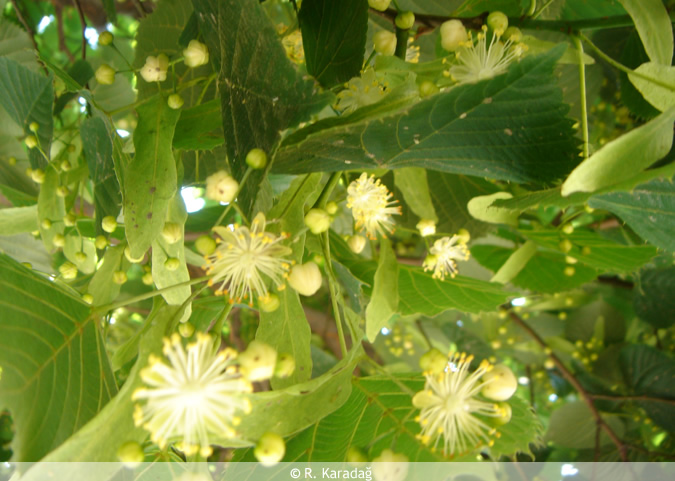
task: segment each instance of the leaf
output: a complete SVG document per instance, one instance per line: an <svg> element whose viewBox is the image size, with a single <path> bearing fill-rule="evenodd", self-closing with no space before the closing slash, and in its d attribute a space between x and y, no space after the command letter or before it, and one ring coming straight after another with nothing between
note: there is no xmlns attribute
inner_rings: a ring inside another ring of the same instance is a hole
<svg viewBox="0 0 675 481"><path fill-rule="evenodd" d="M22 29L10 21L4 16L0 21L0 57L8 58L29 69L36 72L41 68L37 62L29 35Z"/></svg>
<svg viewBox="0 0 675 481"><path fill-rule="evenodd" d="M106 16L109 23L116 24L117 22L117 15L115 5L115 0L102 0L103 5Z"/></svg>
<svg viewBox="0 0 675 481"><path fill-rule="evenodd" d="M544 55L528 57L512 65L508 73L473 85L463 85L411 105L405 97L396 103L386 97L380 102L337 120L327 118L301 130L283 142L275 157L274 171L282 173L296 173L380 168L423 167L428 169L519 182L548 182L565 175L574 166L576 150L570 123L564 116L567 108L561 101L561 92L556 86L552 72L556 61L563 52L561 46Z"/></svg>
<svg viewBox="0 0 675 481"><path fill-rule="evenodd" d="M51 78L32 71L14 61L7 58L0 58L0 103L10 116L24 131L26 135L32 135L28 127L33 121L40 125L36 135L43 151L49 156L53 127L52 111L53 103L53 91ZM46 166L46 161L37 149L30 149L30 159L32 168L42 167Z"/></svg>
<svg viewBox="0 0 675 481"><path fill-rule="evenodd" d="M96 249L92 240L84 237L75 231L66 235L63 250L65 257L76 266L79 271L85 274L92 274L96 267ZM86 253L86 260L82 261L78 259L77 253L80 252Z"/></svg>
<svg viewBox="0 0 675 481"><path fill-rule="evenodd" d="M331 0L307 0L302 3L298 18L302 34L303 45L308 72L317 79L322 86L329 87L346 82L360 73L362 66L366 43L368 15L368 4L360 0L345 0L338 2Z"/></svg>
<svg viewBox="0 0 675 481"><path fill-rule="evenodd" d="M53 238L55 234L64 234L64 226L63 219L66 214L64 199L56 194L59 183L59 175L54 168L48 167L45 172L45 177L43 182L40 187L38 198L38 215L40 235L46 250L51 252L57 247L53 245ZM45 222L51 223L51 227L46 227Z"/></svg>
<svg viewBox="0 0 675 481"><path fill-rule="evenodd" d="M671 267L645 270L640 273L636 280L637 284L633 297L633 304L636 314L642 319L646 321L656 329L666 329L675 324L675 296L672 295L675 290L675 267Z"/></svg>
<svg viewBox="0 0 675 481"><path fill-rule="evenodd" d="M477 219L487 223L504 224L514 226L518 226L518 219L519 215L518 211L501 207L497 207L492 205L495 200L502 199L509 199L513 197L509 192L496 192L490 195L474 197L467 203L467 209L472 216Z"/></svg>
<svg viewBox="0 0 675 481"><path fill-rule="evenodd" d="M176 126L175 133L173 140L173 146L175 149L198 150L211 150L220 145L224 142L222 130L222 117L219 99L214 99L210 101L181 111L180 117Z"/></svg>
<svg viewBox="0 0 675 481"><path fill-rule="evenodd" d="M589 202L590 207L607 210L617 215L625 222L639 235L651 243L667 251L675 252L675 186L672 179L656 179L639 186L630 192L615 192L592 197Z"/></svg>
<svg viewBox="0 0 675 481"><path fill-rule="evenodd" d="M597 423L588 406L582 400L560 405L552 414L545 438L546 442L552 442L562 447L576 449L595 449ZM624 426L619 417L604 415L603 419L620 438L623 434ZM602 429L600 435L600 445L604 446L613 442Z"/></svg>
<svg viewBox="0 0 675 481"><path fill-rule="evenodd" d="M0 209L0 236L7 236L25 232L32 232L38 229L37 212L37 204L32 206L8 208Z"/></svg>
<svg viewBox="0 0 675 481"><path fill-rule="evenodd" d="M524 35L521 40L522 43L527 46L527 53L530 55L545 53L557 45L556 43L540 39L530 35ZM570 64L577 65L579 61L577 50L568 47L558 61L561 64ZM583 56L583 63L586 65L591 65L595 63L594 58L589 55L584 53Z"/></svg>
<svg viewBox="0 0 675 481"><path fill-rule="evenodd" d="M394 181L396 186L402 193L407 206L420 218L431 220L438 222L438 218L436 214L429 190L427 179L427 173L425 169L411 167L407 168L398 169L394 171Z"/></svg>
<svg viewBox="0 0 675 481"><path fill-rule="evenodd" d="M671 107L675 106L675 84L669 89L633 74L628 75L631 82L651 105L663 112ZM661 81L666 83L670 80L675 78L675 67L662 65L652 62L641 64L635 71L636 72Z"/></svg>
<svg viewBox="0 0 675 481"><path fill-rule="evenodd" d="M208 47L215 70L219 72L218 83L227 153L233 175L240 181L246 171L245 157L252 148L260 148L270 153L279 140L281 131L294 126L322 107L329 97L315 94L315 83L306 79L297 71L288 59L272 24L257 0L192 0L199 20L201 32ZM245 213L250 214L260 184L264 175L264 171L252 171L238 199Z"/></svg>
<svg viewBox="0 0 675 481"><path fill-rule="evenodd" d="M100 306L110 303L118 297L122 285L113 282L113 272L121 270L126 271L124 253L125 245L118 245L116 246L108 246L103 257L103 263L96 271L88 287L88 292L93 298L92 306Z"/></svg>
<svg viewBox="0 0 675 481"><path fill-rule="evenodd" d="M621 272L630 272L635 270L655 256L657 252L656 248L646 245L640 245L632 246L620 244L604 238L593 232L576 230L571 234L563 236L573 244L572 248L567 254L588 266L602 271ZM563 238L561 232L554 230L543 230L539 231L520 231L523 235L540 245L555 251L560 251L559 244ZM581 251L586 246L590 251L587 255Z"/></svg>
<svg viewBox="0 0 675 481"><path fill-rule="evenodd" d="M671 65L673 54L673 35L671 23L667 10L661 0L619 0L620 2L632 18L642 41L645 50L652 61L664 65Z"/></svg>
<svg viewBox="0 0 675 481"><path fill-rule="evenodd" d="M117 391L109 364L103 340L88 306L69 292L6 256L0 253L0 364L3 368L0 384L0 406L10 409L17 431L12 445L15 460L20 462L37 461L58 446L94 416Z"/></svg>
<svg viewBox="0 0 675 481"><path fill-rule="evenodd" d="M561 194L565 197L575 192L594 192L601 188L611 186L630 179L663 157L670 151L673 140L672 126L675 119L675 105L655 118L643 125L634 129L618 138L608 143L576 167L562 185Z"/></svg>
<svg viewBox="0 0 675 481"><path fill-rule="evenodd" d="M94 200L96 216L96 232L99 236L104 233L100 223L103 218L107 216L118 217L122 201L121 190L115 172L113 157L113 145L105 121L99 117L91 117L83 122L80 128L83 152L88 164L89 174L94 186Z"/></svg>
<svg viewBox="0 0 675 481"><path fill-rule="evenodd" d="M399 266L389 240L384 236L380 241L380 249L377 269L374 275L372 295L369 303L366 308L365 314L366 322L366 334L369 341L373 342L383 327L387 326L389 320L397 311L399 302L398 279Z"/></svg>
<svg viewBox="0 0 675 481"><path fill-rule="evenodd" d="M143 255L163 228L169 203L173 198L177 189L177 177L176 166L171 146L175 126L179 116L179 112L168 107L162 98L155 98L137 108L139 119L134 134L135 157L126 169L124 176L124 193L125 230L132 257L137 258Z"/></svg>
<svg viewBox="0 0 675 481"><path fill-rule="evenodd" d="M489 280L496 283L505 284L510 281L519 274L522 270L529 262L536 253L537 249L536 244L531 241L528 241L512 252L501 266L498 271L495 268L495 275ZM476 248L479 249L486 246L476 245L472 250L475 258L476 256Z"/></svg>

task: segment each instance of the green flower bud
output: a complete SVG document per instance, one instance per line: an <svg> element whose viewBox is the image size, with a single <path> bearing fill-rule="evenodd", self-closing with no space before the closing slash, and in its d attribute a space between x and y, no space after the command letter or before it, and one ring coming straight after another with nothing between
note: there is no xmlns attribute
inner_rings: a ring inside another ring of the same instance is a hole
<svg viewBox="0 0 675 481"><path fill-rule="evenodd" d="M69 195L70 191L68 187L66 186L59 186L56 190L56 195L60 197L65 197Z"/></svg>
<svg viewBox="0 0 675 481"><path fill-rule="evenodd" d="M108 245L109 244L108 240L105 236L101 235L100 235L95 238L94 244L95 242L95 246L98 250L102 250L105 249Z"/></svg>
<svg viewBox="0 0 675 481"><path fill-rule="evenodd" d="M29 125L29 130L34 133L36 133L39 129L39 124L36 122L31 122Z"/></svg>
<svg viewBox="0 0 675 481"><path fill-rule="evenodd" d="M38 168L38 169L31 170L31 177L33 181L39 184L43 183L45 179L45 172L42 170Z"/></svg>
<svg viewBox="0 0 675 481"><path fill-rule="evenodd" d="M63 160L60 165L60 169L66 172L70 171L72 168L72 167L71 163L67 160Z"/></svg>
<svg viewBox="0 0 675 481"><path fill-rule="evenodd" d="M574 231L574 226L571 224L565 224L562 229L563 232L568 235L573 233Z"/></svg>
<svg viewBox="0 0 675 481"><path fill-rule="evenodd" d="M322 277L318 266L313 262L307 262L309 263L293 266L288 277L288 282L290 286L303 296L311 296L318 291L322 284Z"/></svg>
<svg viewBox="0 0 675 481"><path fill-rule="evenodd" d="M181 263L179 259L175 258L167 258L164 264L164 267L169 271L176 271L181 265Z"/></svg>
<svg viewBox="0 0 675 481"><path fill-rule="evenodd" d="M468 37L466 29L461 21L456 19L445 21L440 27L441 41L441 45L445 50L453 52L459 48L462 44L468 40Z"/></svg>
<svg viewBox="0 0 675 481"><path fill-rule="evenodd" d="M347 242L349 247L354 253L359 254L362 252L365 247L367 242L366 238L360 235L353 235L348 238Z"/></svg>
<svg viewBox="0 0 675 481"><path fill-rule="evenodd" d="M67 280L76 279L78 271L76 266L72 263L67 261L62 264L58 269L63 278Z"/></svg>
<svg viewBox="0 0 675 481"><path fill-rule="evenodd" d="M87 254L81 251L74 253L74 257L77 263L81 263L79 264L86 262L88 257Z"/></svg>
<svg viewBox="0 0 675 481"><path fill-rule="evenodd" d="M575 275L575 268L572 266L566 266L564 269L564 274L567 276L571 277Z"/></svg>
<svg viewBox="0 0 675 481"><path fill-rule="evenodd" d="M268 293L268 295L264 297L258 297L258 306L260 310L267 313L276 311L280 305L280 300L277 294L272 293Z"/></svg>
<svg viewBox="0 0 675 481"><path fill-rule="evenodd" d="M183 238L183 228L180 224L173 222L166 222L161 233L163 238L170 244L174 244Z"/></svg>
<svg viewBox="0 0 675 481"><path fill-rule="evenodd" d="M178 330L180 334L183 338L187 338L191 337L194 333L195 329L194 325L188 322L179 325Z"/></svg>
<svg viewBox="0 0 675 481"><path fill-rule="evenodd" d="M196 40L191 40L188 45L188 46L183 52L185 65L192 68L207 64L209 60L209 53L206 45Z"/></svg>
<svg viewBox="0 0 675 481"><path fill-rule="evenodd" d="M125 248L124 253L125 256L128 261L135 264L142 262L145 256L145 252L140 256L137 258L132 257L131 250L128 244Z"/></svg>
<svg viewBox="0 0 675 481"><path fill-rule="evenodd" d="M102 46L106 46L111 44L114 40L114 37L112 33L108 31L104 31L99 35L98 40L98 44Z"/></svg>
<svg viewBox="0 0 675 481"><path fill-rule="evenodd" d="M184 101L181 95L176 93L169 96L167 100L167 103L170 108L174 110L178 110L179 109L184 105Z"/></svg>
<svg viewBox="0 0 675 481"><path fill-rule="evenodd" d="M238 358L242 374L250 381L260 381L270 379L274 374L277 357L277 353L275 349L268 345L259 341L255 340L250 343L248 347Z"/></svg>
<svg viewBox="0 0 675 481"><path fill-rule="evenodd" d="M126 272L124 271L115 271L113 274L113 282L116 284L121 285L127 282L128 278Z"/></svg>
<svg viewBox="0 0 675 481"><path fill-rule="evenodd" d="M368 3L370 7L376 10L381 11L385 11L389 7L391 0L368 0Z"/></svg>
<svg viewBox="0 0 675 481"><path fill-rule="evenodd" d="M427 80L424 80L419 86L419 92L421 98L425 98L434 95L440 91L440 90L435 83Z"/></svg>
<svg viewBox="0 0 675 481"><path fill-rule="evenodd" d="M107 64L103 64L95 71L95 77L98 83L104 85L110 85L114 84L116 71L111 67Z"/></svg>
<svg viewBox="0 0 675 481"><path fill-rule="evenodd" d="M29 135L25 137L24 142L26 146L30 149L31 149L35 148L38 144L37 138L33 135Z"/></svg>
<svg viewBox="0 0 675 481"><path fill-rule="evenodd" d="M470 240L470 234L466 229L462 228L460 229L459 229L456 235L459 237L459 242L463 244L467 244Z"/></svg>
<svg viewBox="0 0 675 481"><path fill-rule="evenodd" d="M514 43L521 42L523 35L520 29L516 27L512 26L507 28L502 36L505 40L509 40Z"/></svg>
<svg viewBox="0 0 675 481"><path fill-rule="evenodd" d="M496 401L506 401L515 393L518 384L515 376L511 370L505 365L497 365L482 376L483 384L481 394L487 398Z"/></svg>
<svg viewBox="0 0 675 481"><path fill-rule="evenodd" d="M417 223L416 227L420 233L422 237L433 235L436 233L436 222L432 220L428 219L422 219Z"/></svg>
<svg viewBox="0 0 675 481"><path fill-rule="evenodd" d="M53 236L52 241L52 242L56 247L60 247L60 248L64 247L65 243L65 239L64 235L58 233Z"/></svg>
<svg viewBox="0 0 675 481"><path fill-rule="evenodd" d="M564 253L568 253L573 247L573 246L572 242L568 239L563 239L559 244L559 246L560 250Z"/></svg>
<svg viewBox="0 0 675 481"><path fill-rule="evenodd" d="M72 227L76 225L77 221L77 219L75 215L71 213L70 213L63 217L63 219L64 225L68 227Z"/></svg>
<svg viewBox="0 0 675 481"><path fill-rule="evenodd" d="M151 286L153 283L153 278L151 273L150 272L146 272L142 277L141 279L144 285Z"/></svg>
<svg viewBox="0 0 675 481"><path fill-rule="evenodd" d="M92 295L88 293L87 293L83 295L82 296L82 300L86 303L91 305L94 301L94 299Z"/></svg>
<svg viewBox="0 0 675 481"><path fill-rule="evenodd" d="M259 440L254 449L254 454L256 458L262 465L267 467L276 465L278 463L282 460L285 454L285 444L283 438L277 434L271 432L267 432Z"/></svg>
<svg viewBox="0 0 675 481"><path fill-rule="evenodd" d="M267 162L267 155L263 149L255 148L248 152L245 160L247 165L254 169L262 169L266 166Z"/></svg>
<svg viewBox="0 0 675 481"><path fill-rule="evenodd" d="M335 215L338 211L339 207L337 203L333 201L331 201L326 204L325 209L326 212L331 215Z"/></svg>
<svg viewBox="0 0 675 481"><path fill-rule="evenodd" d="M112 233L116 230L118 224L117 223L116 219L112 216L105 216L102 220L101 222L102 228L105 232Z"/></svg>
<svg viewBox="0 0 675 481"><path fill-rule="evenodd" d="M223 203L231 203L235 198L239 189L239 183L225 171L221 170L206 178L206 197L213 200Z"/></svg>
<svg viewBox="0 0 675 481"><path fill-rule="evenodd" d="M312 208L305 216L305 224L313 234L319 234L328 231L332 220L329 214L325 210L317 208Z"/></svg>
<svg viewBox="0 0 675 481"><path fill-rule="evenodd" d="M216 249L216 243L214 239L207 235L201 235L195 242L195 250L202 255L207 256L213 253Z"/></svg>
<svg viewBox="0 0 675 481"><path fill-rule="evenodd" d="M404 30L408 30L412 28L415 22L415 17L414 13L410 11L405 11L407 12L402 12L397 15L395 19L395 25L400 29Z"/></svg>
<svg viewBox="0 0 675 481"><path fill-rule="evenodd" d="M43 219L41 223L41 227L45 230L50 230L52 226L52 224L51 220L47 219Z"/></svg>
<svg viewBox="0 0 675 481"><path fill-rule="evenodd" d="M132 469L135 468L144 461L145 456L142 448L140 444L134 441L127 441L118 448L117 455L118 459L128 468Z"/></svg>
<svg viewBox="0 0 675 481"><path fill-rule="evenodd" d="M367 457L362 450L354 446L350 446L347 453L346 458L347 463L352 466L358 467L362 467L366 465L368 461L368 457Z"/></svg>
<svg viewBox="0 0 675 481"><path fill-rule="evenodd" d="M396 47L397 42L396 35L392 32L381 30L373 36L374 45L374 49L376 52L386 56L390 56L394 55Z"/></svg>
<svg viewBox="0 0 675 481"><path fill-rule="evenodd" d="M444 354L437 349L433 348L423 355L422 355L419 361L420 368L425 372L434 373L440 373L444 371L448 364L448 356Z"/></svg>
<svg viewBox="0 0 675 481"><path fill-rule="evenodd" d="M508 27L508 18L503 12L497 11L493 11L487 18L487 23L488 27L495 32L495 34L499 36L503 34Z"/></svg>
<svg viewBox="0 0 675 481"><path fill-rule="evenodd" d="M277 362L275 368L275 376L281 378L285 378L292 375L295 369L295 360L291 354L286 353L278 355Z"/></svg>

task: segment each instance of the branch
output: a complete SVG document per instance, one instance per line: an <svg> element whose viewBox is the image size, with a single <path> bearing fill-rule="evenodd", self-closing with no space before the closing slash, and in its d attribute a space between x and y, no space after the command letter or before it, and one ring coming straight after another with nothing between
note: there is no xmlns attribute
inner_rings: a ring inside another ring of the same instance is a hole
<svg viewBox="0 0 675 481"><path fill-rule="evenodd" d="M658 398L652 397L645 395L630 395L626 396L618 395L612 395L596 394L588 393L589 397L593 399L607 400L619 402L627 402L631 401L648 402L668 404L674 406L675 406L675 399Z"/></svg>
<svg viewBox="0 0 675 481"><path fill-rule="evenodd" d="M81 54L83 60L87 59L86 58L86 50L87 46L86 31L87 26L84 14L80 0L74 0L78 13L82 29Z"/></svg>
<svg viewBox="0 0 675 481"><path fill-rule="evenodd" d="M619 438L610 426L604 420L598 410L594 405L592 396L586 390L564 364L552 351L549 356L565 379L578 391L583 400L589 408L599 427L602 428L616 446L623 461L627 461L627 447ZM511 320L529 334L546 352L550 352L550 349L544 340L524 321L519 316L513 312L509 312Z"/></svg>

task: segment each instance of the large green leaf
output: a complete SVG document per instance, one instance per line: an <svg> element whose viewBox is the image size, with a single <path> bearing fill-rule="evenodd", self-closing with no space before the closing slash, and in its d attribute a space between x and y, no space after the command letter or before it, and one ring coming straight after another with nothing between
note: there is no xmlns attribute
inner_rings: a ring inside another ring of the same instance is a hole
<svg viewBox="0 0 675 481"><path fill-rule="evenodd" d="M667 329L675 323L675 296L672 295L675 291L675 267L671 266L666 268L652 269L641 271L637 277L637 283L633 299L634 307L637 315L642 319L650 323L654 328L661 329Z"/></svg>
<svg viewBox="0 0 675 481"><path fill-rule="evenodd" d="M100 411L117 390L100 332L88 306L77 297L4 255L0 253L0 365L3 369L0 385L0 407L9 408L18 430L12 446L17 461L37 461L58 446Z"/></svg>
<svg viewBox="0 0 675 481"><path fill-rule="evenodd" d="M0 104L17 124L23 129L26 135L32 134L29 129L29 125L34 122L38 123L39 129L36 134L43 152L49 157L53 126L52 110L53 106L53 91L51 78L31 70L8 58L0 57ZM46 163L45 159L36 148L30 150L30 160L33 167L43 167Z"/></svg>
<svg viewBox="0 0 675 481"><path fill-rule="evenodd" d="M368 108L369 115L352 114L339 120L327 119L298 132L284 141L277 154L274 167L275 171L286 173L350 170L357 168L395 168L417 166L429 169L520 182L540 181L548 182L567 174L575 164L576 149L570 121L565 118L566 109L552 73L554 65L564 49L560 46L543 55L528 57L512 65L508 73L473 85L458 86L445 93L439 94L412 105L405 103L398 110L380 109L378 103ZM381 103L386 106L390 102L386 97Z"/></svg>
<svg viewBox="0 0 675 481"><path fill-rule="evenodd" d="M576 401L562 405L552 413L545 439L563 447L575 449L593 449L596 444L596 436L597 422L588 406L583 401ZM604 416L604 421L620 436L623 432L623 424L617 416ZM611 443L611 440L604 431L601 431L599 441L601 446Z"/></svg>
<svg viewBox="0 0 675 481"><path fill-rule="evenodd" d="M389 239L384 236L380 241L380 249L377 269L374 275L372 293L370 301L366 308L365 316L366 324L366 334L369 341L373 342L383 327L387 326L390 319L397 311L399 300L398 279L399 265Z"/></svg>
<svg viewBox="0 0 675 481"><path fill-rule="evenodd" d="M592 197L589 201L589 205L595 208L604 209L616 214L634 230L637 234L658 247L675 252L675 186L672 179L656 179L638 186L630 192L619 192L609 193Z"/></svg>
<svg viewBox="0 0 675 481"><path fill-rule="evenodd" d="M97 221L96 226L97 234L104 234L99 221L106 216L117 218L120 211L122 199L120 187L115 172L113 160L113 144L105 122L101 117L91 117L83 122L80 128L80 133L82 140L82 146L89 170L89 174L94 186L94 201Z"/></svg>
<svg viewBox="0 0 675 481"><path fill-rule="evenodd" d="M37 204L30 206L0 209L0 235L4 236L18 234L18 233L35 231L38 227L37 214Z"/></svg>
<svg viewBox="0 0 675 481"><path fill-rule="evenodd" d="M126 236L131 250L131 255L136 258L144 254L161 231L165 222L169 202L173 199L177 189L177 176L176 165L171 146L175 126L179 116L179 111L169 108L162 98L155 98L138 107L138 124L134 132L135 157L126 169L124 176L124 204Z"/></svg>
<svg viewBox="0 0 675 481"><path fill-rule="evenodd" d="M40 68L33 51L33 47L29 35L21 28L6 18L0 19L0 57L4 57L13 60L31 70L36 71Z"/></svg>
<svg viewBox="0 0 675 481"><path fill-rule="evenodd" d="M57 189L59 185L59 175L54 168L50 164L45 172L44 182L41 184L38 197L38 213L39 227L41 238L46 249L50 252L56 250L52 240L56 234L63 234L65 228L63 219L66 214L64 198L57 195Z"/></svg>
<svg viewBox="0 0 675 481"><path fill-rule="evenodd" d="M173 140L173 146L177 149L200 150L210 150L220 145L224 142L222 131L222 118L220 104L218 98L194 107L182 110L181 115L176 126L176 131Z"/></svg>
<svg viewBox="0 0 675 481"><path fill-rule="evenodd" d="M367 33L368 4L362 0L345 0L338 2L331 0L306 0L302 4L298 17L302 33L303 45L308 72L312 75L325 87L330 87L358 76L362 67Z"/></svg>
<svg viewBox="0 0 675 481"><path fill-rule="evenodd" d="M654 62L664 65L671 65L673 56L673 32L670 18L662 0L619 0L633 20L649 58Z"/></svg>
<svg viewBox="0 0 675 481"><path fill-rule="evenodd" d="M394 171L394 179L396 187L401 191L407 207L419 217L423 219L433 220L434 222L438 222L438 217L435 212L433 203L429 189L426 170L419 168L403 168Z"/></svg>
<svg viewBox="0 0 675 481"><path fill-rule="evenodd" d="M274 27L257 0L192 0L200 23L200 28L210 51L211 59L219 74L218 81L227 154L233 175L238 179L242 178L247 168L245 157L252 148L259 148L270 152L279 140L280 132L307 119L310 114L325 104L327 97L315 95L315 84L301 75L287 58ZM265 172L253 171L238 199L246 213L250 213Z"/></svg>

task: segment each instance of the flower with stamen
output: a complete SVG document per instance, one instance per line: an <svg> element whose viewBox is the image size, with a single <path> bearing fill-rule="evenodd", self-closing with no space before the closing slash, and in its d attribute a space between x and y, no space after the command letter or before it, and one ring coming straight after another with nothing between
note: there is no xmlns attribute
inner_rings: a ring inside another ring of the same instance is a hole
<svg viewBox="0 0 675 481"><path fill-rule="evenodd" d="M399 206L393 206L397 201L390 200L392 195L382 183L371 174L370 178L366 173L362 173L360 177L348 185L347 207L351 209L355 220L357 229L364 230L370 239L376 239L378 233L384 236L385 231L391 233L394 229L394 223L390 216L402 214Z"/></svg>
<svg viewBox="0 0 675 481"><path fill-rule="evenodd" d="M469 40L465 42L456 51L457 64L452 66L449 70L450 77L458 83L472 83L487 79L506 72L509 65L523 53L525 46L521 44L514 44L510 36L505 42L501 42L503 31L495 31L488 44L487 37L487 26L483 25L481 32L476 35L477 39L475 44L469 32Z"/></svg>
<svg viewBox="0 0 675 481"><path fill-rule="evenodd" d="M432 278L444 280L448 274L454 278L458 271L457 267L456 260L469 260L470 253L466 245L466 238L459 235L454 235L451 237L444 237L435 241L434 245L430 249L430 254L425 260L423 265L425 271L433 271Z"/></svg>
<svg viewBox="0 0 675 481"><path fill-rule="evenodd" d="M445 455L463 454L484 444L493 445L492 436L498 436L494 428L485 422L486 418L504 418L504 408L494 403L476 398L485 385L485 381L481 380L482 376L493 368L485 359L474 372L468 372L473 357L462 353L451 354L444 371L425 371L426 382L424 390L417 393L413 399L413 405L421 410L420 414L416 419L421 425L421 432L416 436L426 445L433 443L432 450L436 450L443 437L443 451Z"/></svg>
<svg viewBox="0 0 675 481"><path fill-rule="evenodd" d="M268 295L267 278L280 287L284 285L283 279L287 277L291 262L284 257L292 253L291 249L280 243L289 236L284 233L278 235L265 231L266 220L264 214L259 213L252 222L251 228L237 225L230 227L217 226L213 229L220 237L216 251L205 257L207 264L206 274L213 276L209 281L209 285L219 285L216 291L217 295L228 294L231 303L246 300L252 305L254 292L259 298L264 298Z"/></svg>
<svg viewBox="0 0 675 481"><path fill-rule="evenodd" d="M354 77L345 84L345 89L341 91L337 94L338 101L335 107L344 114L350 113L361 107L373 104L381 100L387 94L386 85L380 83L373 68L368 68L358 77Z"/></svg>
<svg viewBox="0 0 675 481"><path fill-rule="evenodd" d="M175 333L170 339L165 339L163 352L169 363L151 354L148 366L141 371L140 376L146 386L138 389L133 393L132 399L145 401L135 406L134 423L150 431L152 440L163 449L171 442L178 441L177 447L187 455L198 453L205 457L211 455L210 436L235 437L235 428L241 421L239 415L251 413L251 405L247 396L252 390L252 384L242 377L233 364L237 353L229 348L218 353L211 337L200 333L197 337L197 341L184 348L179 335Z"/></svg>

